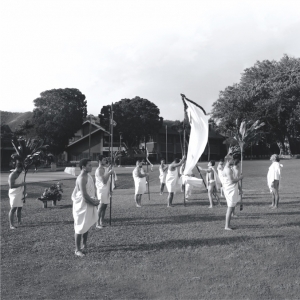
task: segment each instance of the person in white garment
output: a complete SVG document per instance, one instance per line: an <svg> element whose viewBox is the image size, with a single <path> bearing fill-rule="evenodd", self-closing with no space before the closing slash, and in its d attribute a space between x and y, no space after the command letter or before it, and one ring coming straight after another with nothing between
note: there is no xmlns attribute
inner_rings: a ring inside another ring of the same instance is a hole
<svg viewBox="0 0 300 300"><path fill-rule="evenodd" d="M217 169L217 172L221 183L220 188L220 194L221 192L220 196L223 197L223 190L222 181L223 177L222 176L224 175L222 175L224 167L224 161L222 158L219 162Z"/></svg>
<svg viewBox="0 0 300 300"><path fill-rule="evenodd" d="M191 195L193 190L193 185L187 182L185 184L182 179L181 186L181 191L184 192L185 190L185 201L188 201L188 199ZM186 160L182 165L179 170L179 175L180 173L181 178L183 178L185 168L186 162ZM185 176L191 178L196 176L194 175L193 170L189 172L190 173L185 175Z"/></svg>
<svg viewBox="0 0 300 300"><path fill-rule="evenodd" d="M236 158L236 159L233 160L233 167L232 165L233 176L235 179L239 178L241 174L240 164L240 160ZM243 193L242 188L241 181L238 182L239 198L239 203L241 200L241 198ZM232 215L232 217L236 217L237 215L235 213L235 208L233 208Z"/></svg>
<svg viewBox="0 0 300 300"><path fill-rule="evenodd" d="M214 205L213 200L213 195L216 199L219 206L220 205L220 201L219 197L217 193L220 187L221 183L217 173L215 169L214 170L215 162L216 161L212 160L208 162L208 169L204 169L200 167L198 168L202 171L205 171L206 173L206 180L207 184L208 196L210 204L208 208L213 208Z"/></svg>
<svg viewBox="0 0 300 300"><path fill-rule="evenodd" d="M186 158L184 155L183 158L180 160L177 158L169 165L167 174L166 179L166 186L169 194L168 197L168 202L167 207L173 207L173 203L172 205L174 195L176 192L177 187L181 184L178 180L180 176L179 173L179 167L185 162Z"/></svg>
<svg viewBox="0 0 300 300"><path fill-rule="evenodd" d="M167 173L168 167L169 166L165 164L165 160L163 159L161 159L161 163L159 169L159 173L160 173L159 177L160 181L160 195L163 195L164 191L164 187L165 187Z"/></svg>
<svg viewBox="0 0 300 300"><path fill-rule="evenodd" d="M142 196L146 191L146 182L148 178L148 173L145 173L143 169L143 162L139 160L136 161L136 166L132 173L135 185L135 199L136 207L141 207L141 200Z"/></svg>
<svg viewBox="0 0 300 300"><path fill-rule="evenodd" d="M280 197L279 196L279 187L281 176L281 169L282 165L280 164L279 163L280 159L278 155L277 154L273 154L270 159L272 162L271 166L269 168L267 176L268 186L272 195L272 201L271 206L270 204L271 209L277 209L278 207Z"/></svg>
<svg viewBox="0 0 300 300"><path fill-rule="evenodd" d="M97 192L97 197L100 201L100 205L98 207L98 218L96 226L96 228L101 229L105 227L104 222L105 213L108 205L110 202L110 190L111 178L111 174L114 174L114 170L111 166L107 167L106 168L107 163L107 159L102 155L99 155L98 158L99 165L95 172L95 176Z"/></svg>
<svg viewBox="0 0 300 300"><path fill-rule="evenodd" d="M238 178L234 178L234 176L232 168L234 164L234 159L231 159L227 161L223 170L223 188L224 196L225 196L228 208L227 208L225 224L225 230L233 230L230 226L231 217L234 209L240 198L239 193L238 187L238 183L242 178L243 180L243 175L239 176Z"/></svg>
<svg viewBox="0 0 300 300"><path fill-rule="evenodd" d="M8 179L9 189L8 196L9 194L10 204L11 208L9 212L9 219L10 229L16 229L15 225L14 224L14 216L16 212L17 221L18 225L21 225L21 213L23 205L23 200L26 187L26 183L23 180L22 176L20 176L23 170L23 166L22 163L18 162L15 168L11 174L10 174Z"/></svg>
<svg viewBox="0 0 300 300"><path fill-rule="evenodd" d="M97 222L98 217L97 210L97 206L101 203L96 197L95 187L93 179L91 175L89 174L92 170L91 160L87 159L83 159L79 161L79 165L81 172L77 178L75 188L72 194L73 208L74 227L75 233L75 255L81 257L85 256L85 254L87 247L88 230ZM83 245L81 248L81 239Z"/></svg>

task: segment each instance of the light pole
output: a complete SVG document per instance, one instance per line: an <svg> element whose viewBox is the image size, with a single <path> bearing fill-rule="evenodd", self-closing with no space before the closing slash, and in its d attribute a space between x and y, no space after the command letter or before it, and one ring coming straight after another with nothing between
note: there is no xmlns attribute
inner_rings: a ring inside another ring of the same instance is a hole
<svg viewBox="0 0 300 300"><path fill-rule="evenodd" d="M119 167L121 167L121 159L122 145L122 141L121 143L122 139L122 132L119 132L120 138L120 152L119 163Z"/></svg>

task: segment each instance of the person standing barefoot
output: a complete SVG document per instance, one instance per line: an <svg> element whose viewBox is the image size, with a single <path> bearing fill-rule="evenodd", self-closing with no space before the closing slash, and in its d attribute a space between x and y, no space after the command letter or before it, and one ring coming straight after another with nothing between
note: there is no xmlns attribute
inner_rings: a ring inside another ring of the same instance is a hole
<svg viewBox="0 0 300 300"><path fill-rule="evenodd" d="M111 181L110 179L110 175L114 173L114 171L112 167L105 168L106 164L107 164L107 160L103 155L99 155L98 157L99 165L97 169L96 170L95 174L97 193L97 197L100 201L100 204L98 208L98 220L96 226L96 228L101 229L104 227L104 220L105 214L107 207L110 202L110 185Z"/></svg>
<svg viewBox="0 0 300 300"><path fill-rule="evenodd" d="M21 213L23 205L23 199L26 187L26 184L20 176L23 170L23 164L19 162L17 164L16 162L16 167L11 174L10 174L8 179L9 189L8 196L9 194L10 204L11 208L9 212L9 219L10 229L16 229L15 225L14 224L14 214L16 213L18 225L21 225Z"/></svg>
<svg viewBox="0 0 300 300"><path fill-rule="evenodd" d="M160 195L163 195L166 179L168 167L165 163L165 160L163 159L161 159L161 163L159 168L160 176L159 175L160 183Z"/></svg>
<svg viewBox="0 0 300 300"><path fill-rule="evenodd" d="M146 181L148 177L148 173L145 173L142 166L144 166L143 165L142 161L138 160L136 162L136 166L132 173L135 185L135 197L136 207L141 207L141 200L142 196L146 191Z"/></svg>
<svg viewBox="0 0 300 300"><path fill-rule="evenodd" d="M85 256L84 251L86 250L87 246L88 231L97 221L97 207L101 202L95 198L95 187L93 179L91 175L89 174L92 170L91 160L87 159L83 159L78 163L81 170L81 174L77 177L76 182L75 188L72 194L73 208L74 227L75 233L75 255L81 257ZM81 240L83 240L83 247L81 247Z"/></svg>
<svg viewBox="0 0 300 300"><path fill-rule="evenodd" d="M233 230L230 226L231 217L235 207L240 198L239 196L238 183L242 178L243 180L243 175L239 176L238 178L234 178L232 168L234 164L234 159L231 159L226 162L223 172L223 190L227 203L228 206L226 214L225 226L225 230Z"/></svg>
<svg viewBox="0 0 300 300"><path fill-rule="evenodd" d="M271 166L269 168L267 176L268 184L270 191L272 194L272 201L271 206L270 204L271 209L276 209L278 208L279 200L279 184L281 177L281 169L282 165L279 164L280 159L278 155L277 154L273 154L270 159L272 162Z"/></svg>

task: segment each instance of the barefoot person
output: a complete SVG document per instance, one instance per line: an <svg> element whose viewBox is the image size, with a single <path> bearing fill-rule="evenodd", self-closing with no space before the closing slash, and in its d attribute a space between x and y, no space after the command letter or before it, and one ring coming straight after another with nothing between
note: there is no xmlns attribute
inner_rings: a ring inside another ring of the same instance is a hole
<svg viewBox="0 0 300 300"><path fill-rule="evenodd" d="M110 187L111 179L110 181L111 174L114 174L114 169L110 166L106 168L105 166L107 165L107 160L103 155L99 155L98 157L99 165L95 172L96 185L97 191L97 197L100 201L100 205L98 207L98 219L97 223L96 228L101 229L105 227L104 222L104 220L106 209L110 201Z"/></svg>
<svg viewBox="0 0 300 300"><path fill-rule="evenodd" d="M208 194L210 205L208 208L213 208L214 204L213 203L213 195L217 200L217 201L220 206L220 200L217 194L217 190L219 189L220 184L220 180L214 168L215 162L214 160L210 160L208 164L208 169L202 169L200 166L199 169L206 172L206 180L207 184Z"/></svg>
<svg viewBox="0 0 300 300"><path fill-rule="evenodd" d="M16 229L15 225L14 224L14 215L16 212L16 214L18 225L21 225L21 212L23 205L23 199L26 187L26 183L21 181L24 179L20 176L22 172L23 168L23 167L22 163L18 162L15 168L11 174L10 174L8 179L9 189L8 196L9 194L10 204L11 208L9 212L9 217L10 229Z"/></svg>
<svg viewBox="0 0 300 300"><path fill-rule="evenodd" d="M274 154L273 154L270 159L272 162L271 166L269 168L267 176L268 186L272 195L272 204L270 205L271 209L276 209L278 208L279 200L279 184L281 177L281 169L282 165L279 164L280 159L278 155Z"/></svg>
<svg viewBox="0 0 300 300"><path fill-rule="evenodd" d="M159 168L160 176L159 175L160 183L160 195L163 195L166 179L168 167L165 163L165 160L163 159L161 159L161 163Z"/></svg>
<svg viewBox="0 0 300 300"><path fill-rule="evenodd" d="M217 169L218 175L221 183L220 188L220 192L221 192L220 196L223 197L223 192L222 181L223 177L222 177L224 166L224 161L222 158L219 162Z"/></svg>
<svg viewBox="0 0 300 300"><path fill-rule="evenodd" d="M73 212L75 235L75 255L82 257L86 255L83 253L87 247L87 243L88 231L97 221L97 207L101 202L95 198L95 187L93 179L91 175L89 174L92 170L91 160L87 159L83 159L79 161L79 166L81 170L80 174L77 178L75 188L72 195L73 207ZM83 237L83 247L81 247L81 240Z"/></svg>
<svg viewBox="0 0 300 300"><path fill-rule="evenodd" d="M233 230L230 226L231 217L234 209L236 205L240 198L239 196L238 187L238 183L242 178L243 180L243 175L239 176L238 178L234 178L234 176L232 168L234 164L234 161L235 160L231 159L226 162L223 172L223 191L227 202L228 208L227 207L225 226L225 230Z"/></svg>
<svg viewBox="0 0 300 300"><path fill-rule="evenodd" d="M176 189L178 184L179 174L179 167L185 162L186 158L184 155L183 158L180 160L177 158L169 165L167 174L166 179L166 186L169 194L168 197L168 203L167 207L173 207L172 203L174 195L175 192L176 194Z"/></svg>
<svg viewBox="0 0 300 300"><path fill-rule="evenodd" d="M133 177L135 185L135 197L136 207L141 207L141 200L142 196L146 191L146 181L148 177L148 173L145 173L143 169L143 162L139 160L137 160L135 169L133 171Z"/></svg>

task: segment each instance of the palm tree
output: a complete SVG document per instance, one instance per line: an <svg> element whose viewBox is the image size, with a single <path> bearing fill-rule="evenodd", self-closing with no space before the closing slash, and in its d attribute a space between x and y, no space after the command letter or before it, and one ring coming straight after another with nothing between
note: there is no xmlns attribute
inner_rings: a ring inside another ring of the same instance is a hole
<svg viewBox="0 0 300 300"><path fill-rule="evenodd" d="M14 137L11 142L16 152L10 156L14 162L19 162L23 164L24 176L24 182L26 182L26 176L29 169L31 165L36 165L36 166L40 164L43 159L49 162L53 161L53 155L50 153L48 153L49 145L43 145L44 141L40 139L29 139L27 140L22 137L18 138ZM25 189L24 192L24 198L23 202L25 202Z"/></svg>
<svg viewBox="0 0 300 300"><path fill-rule="evenodd" d="M243 159L243 155L244 149L248 146L253 142L256 141L261 138L262 132L258 130L260 128L266 124L264 122L260 123L259 119L253 123L252 121L243 121L239 124L238 118L236 121L236 127L234 131L231 131L232 135L232 137L238 144L240 148L241 158L241 173L242 175ZM241 203L240 208L241 211L243 207ZM242 185L242 179L241 181L241 187Z"/></svg>

